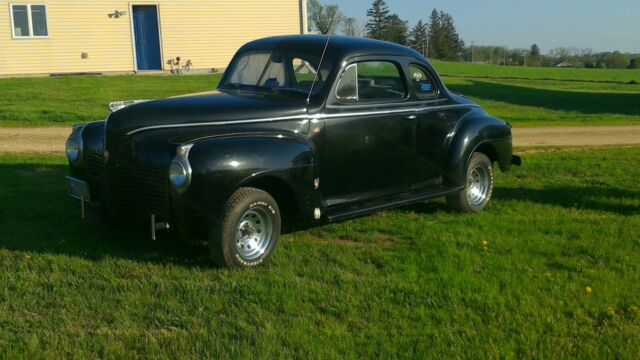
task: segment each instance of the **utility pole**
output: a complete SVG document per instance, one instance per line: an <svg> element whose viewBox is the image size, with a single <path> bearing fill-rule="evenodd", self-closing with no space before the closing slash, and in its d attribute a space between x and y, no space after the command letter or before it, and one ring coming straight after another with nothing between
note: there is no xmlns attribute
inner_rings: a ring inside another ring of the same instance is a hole
<svg viewBox="0 0 640 360"><path fill-rule="evenodd" d="M474 63L475 63L474 51L474 47L475 41L471 41L471 62Z"/></svg>
<svg viewBox="0 0 640 360"><path fill-rule="evenodd" d="M427 34L426 39L426 46L425 57L429 58L429 34Z"/></svg>

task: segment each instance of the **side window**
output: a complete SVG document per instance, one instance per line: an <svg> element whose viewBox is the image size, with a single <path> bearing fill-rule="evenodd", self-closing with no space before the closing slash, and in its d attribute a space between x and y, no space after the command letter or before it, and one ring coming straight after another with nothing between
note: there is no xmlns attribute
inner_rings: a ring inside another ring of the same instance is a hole
<svg viewBox="0 0 640 360"><path fill-rule="evenodd" d="M437 92L437 88L431 76L423 69L415 65L409 65L409 77L411 80L411 84L416 94L420 98L426 98L434 96Z"/></svg>
<svg viewBox="0 0 640 360"><path fill-rule="evenodd" d="M306 82L313 81L315 77L316 70L310 63L305 60L297 58L292 59L293 72L297 84L305 83Z"/></svg>
<svg viewBox="0 0 640 360"><path fill-rule="evenodd" d="M337 98L341 100L354 101L358 101L357 74L357 64L352 64L346 68L341 77L337 86L336 93Z"/></svg>
<svg viewBox="0 0 640 360"><path fill-rule="evenodd" d="M41 4L33 4L15 5L11 4L11 13L13 36L15 38L27 38L48 37L48 32L46 6Z"/></svg>
<svg viewBox="0 0 640 360"><path fill-rule="evenodd" d="M270 62L262 77L261 83L257 85L268 87L271 88L276 88L286 86L286 73L285 60L283 56L278 54L273 54Z"/></svg>
<svg viewBox="0 0 640 360"><path fill-rule="evenodd" d="M399 69L394 63L383 61L367 61L353 64L346 68L339 81L336 92L337 99L351 101L366 101L402 99L406 96L407 91Z"/></svg>

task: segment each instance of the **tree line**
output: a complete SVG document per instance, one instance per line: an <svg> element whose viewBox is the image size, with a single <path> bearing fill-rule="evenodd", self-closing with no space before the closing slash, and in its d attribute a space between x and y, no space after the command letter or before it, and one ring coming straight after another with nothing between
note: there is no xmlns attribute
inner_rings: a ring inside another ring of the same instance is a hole
<svg viewBox="0 0 640 360"><path fill-rule="evenodd" d="M591 48L561 47L553 48L546 54L542 54L540 48L537 44L533 44L529 49L517 48L513 49L501 46L469 46L464 49L463 61L498 65L517 66L550 67L558 66L563 67L588 68L615 69L640 69L640 54L625 54L618 51L612 52L594 52Z"/></svg>
<svg viewBox="0 0 640 360"><path fill-rule="evenodd" d="M412 27L397 14L391 12L385 0L374 0L371 6L366 12L367 21L363 24L355 18L344 16L337 5L323 5L317 0L309 0L308 5L310 25L317 31L323 34L343 33L348 36L365 37L393 42L410 47L430 58L449 61L464 61L513 66L540 66L549 67L553 66L622 69L640 69L640 54L625 54L617 51L596 53L590 49L584 49L559 47L552 49L546 54L542 54L540 47L535 43L528 49L520 48L513 49L501 46L488 46L466 45L457 32L453 17L448 13L434 9L428 17L419 21Z"/></svg>
<svg viewBox="0 0 640 360"><path fill-rule="evenodd" d="M374 0L371 6L366 12L367 22L362 26L357 19L345 17L336 5L323 5L317 0L308 0L310 24L319 32L323 34L343 33L348 36L365 37L397 43L414 49L431 58L453 61L461 60L465 46L456 29L453 17L448 13L434 9L429 18L424 21L420 20L413 28L409 29L409 24L397 14L391 12L385 0Z"/></svg>

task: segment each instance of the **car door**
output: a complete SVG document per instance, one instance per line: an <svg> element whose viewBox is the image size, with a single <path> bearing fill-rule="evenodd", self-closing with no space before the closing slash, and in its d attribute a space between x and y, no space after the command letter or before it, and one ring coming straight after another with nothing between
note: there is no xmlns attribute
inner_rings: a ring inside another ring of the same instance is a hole
<svg viewBox="0 0 640 360"><path fill-rule="evenodd" d="M446 162L449 143L457 122L468 112L470 108L453 103L436 79L435 74L424 65L411 63L407 67L409 87L416 101L420 103L419 109L416 113L415 128L415 153L412 163L415 169L409 172L411 187L416 188L422 188L440 184L444 181L442 177Z"/></svg>
<svg viewBox="0 0 640 360"><path fill-rule="evenodd" d="M322 169L323 186L321 188L328 206L360 202L403 191L411 177L406 171L407 161L414 151L412 139L413 130L411 108L408 102L408 91L405 77L400 63L387 59L377 59L355 62L346 67L339 78L325 110L325 147Z"/></svg>

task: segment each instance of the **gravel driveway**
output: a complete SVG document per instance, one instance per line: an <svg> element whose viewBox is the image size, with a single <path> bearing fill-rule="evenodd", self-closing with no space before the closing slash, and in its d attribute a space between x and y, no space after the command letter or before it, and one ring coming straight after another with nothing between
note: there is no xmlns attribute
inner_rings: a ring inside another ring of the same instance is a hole
<svg viewBox="0 0 640 360"><path fill-rule="evenodd" d="M597 126L563 127L514 128L514 145L518 147L561 146L595 146L640 144L640 125L632 126ZM64 142L71 131L70 127L36 127L31 128L0 128L0 153L33 153L37 154L48 153L55 153L62 154L64 150Z"/></svg>

